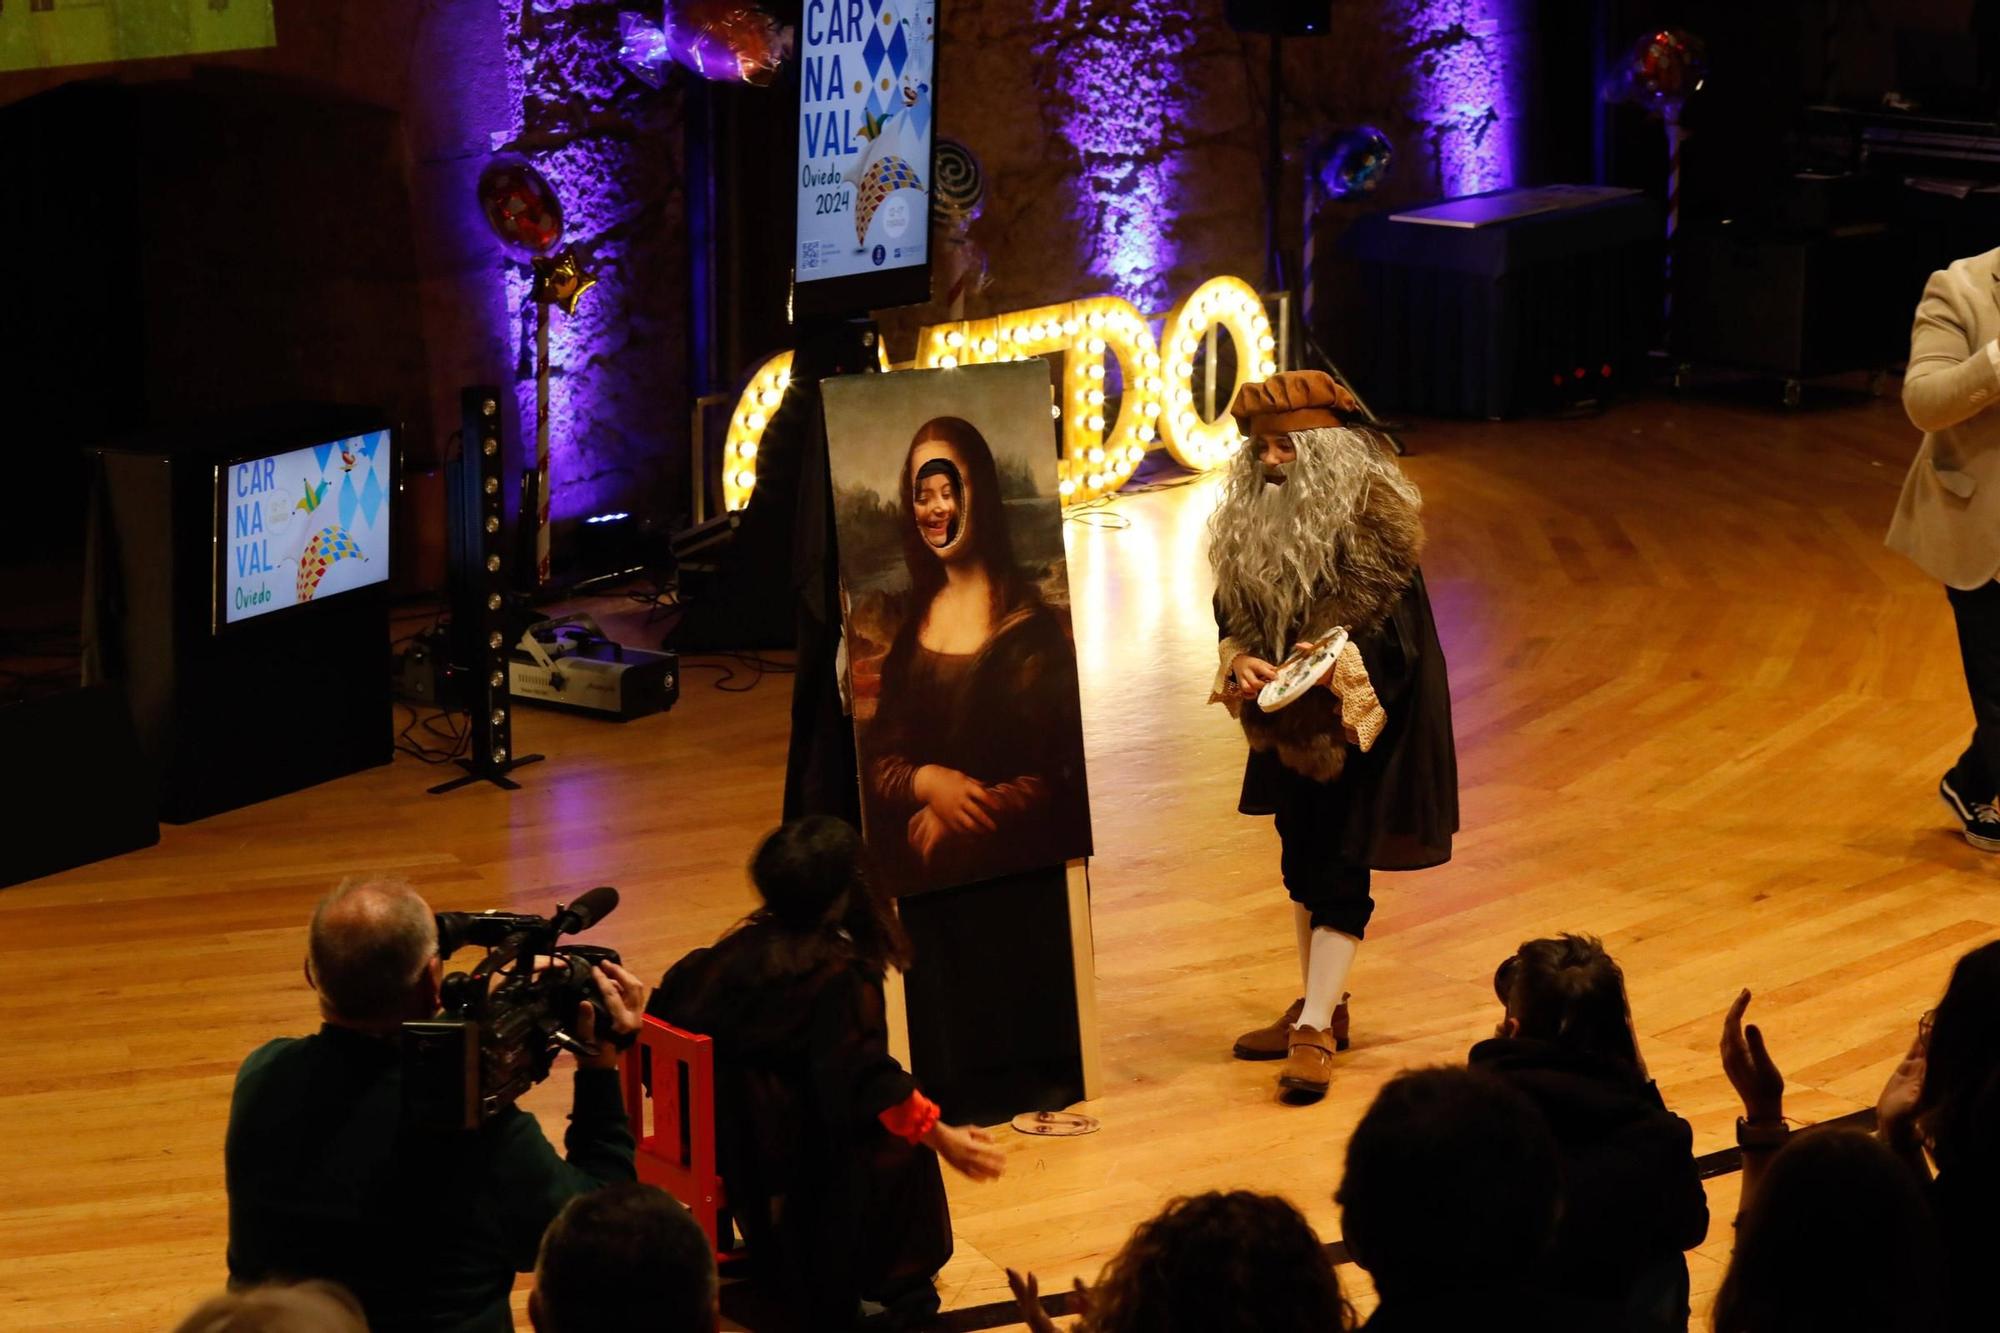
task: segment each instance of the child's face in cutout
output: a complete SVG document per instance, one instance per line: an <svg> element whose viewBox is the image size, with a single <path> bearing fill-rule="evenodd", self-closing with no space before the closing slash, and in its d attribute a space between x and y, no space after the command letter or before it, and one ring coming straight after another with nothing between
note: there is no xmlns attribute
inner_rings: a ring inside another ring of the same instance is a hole
<svg viewBox="0 0 2000 1333"><path fill-rule="evenodd" d="M925 543L935 549L941 550L951 544L957 535L959 508L958 490L950 477L942 474L931 474L920 479L915 499L916 518Z"/></svg>

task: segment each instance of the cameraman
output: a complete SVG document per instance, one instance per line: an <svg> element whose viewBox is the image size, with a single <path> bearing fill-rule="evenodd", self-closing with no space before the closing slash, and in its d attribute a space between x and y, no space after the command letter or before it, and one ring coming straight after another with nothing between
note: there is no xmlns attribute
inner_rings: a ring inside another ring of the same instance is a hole
<svg viewBox="0 0 2000 1333"><path fill-rule="evenodd" d="M305 973L320 997L322 1028L312 1037L275 1039L250 1054L238 1072L225 1146L231 1284L324 1277L344 1284L360 1298L374 1332L512 1330L509 1300L515 1274L533 1270L541 1234L567 1200L604 1184L635 1180L634 1145L621 1100L615 1041L594 1042L602 1018L620 1036L638 1031L648 990L634 974L608 962L595 970L607 1013L582 1005L574 1035L595 1054L579 1055L565 1155L559 1158L532 1115L512 1105L473 1131L433 1131L403 1124L399 1025L437 1015L443 970L432 908L407 884L393 879L346 880L321 902L312 919Z"/></svg>

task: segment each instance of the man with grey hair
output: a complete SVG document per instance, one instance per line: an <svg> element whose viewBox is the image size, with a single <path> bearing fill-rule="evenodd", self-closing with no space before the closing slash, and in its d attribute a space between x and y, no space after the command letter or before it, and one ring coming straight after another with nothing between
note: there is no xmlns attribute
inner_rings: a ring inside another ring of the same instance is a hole
<svg viewBox="0 0 2000 1333"><path fill-rule="evenodd" d="M376 1333L412 1330L496 1333L513 1328L508 1301L516 1273L532 1271L542 1232L567 1200L604 1184L635 1180L634 1147L618 1081L618 1040L641 1025L647 987L616 963L595 971L605 1011L583 1004L573 1029L581 1045L564 1155L558 1156L533 1116L515 1105L471 1131L440 1132L404 1122L400 1025L437 1015L443 973L434 915L425 900L402 880L361 878L345 881L321 901L311 921L305 971L319 998L322 1026L315 1036L275 1039L250 1054L238 1072L225 1145L229 1222L228 1266L232 1285L317 1278L340 1282L359 1298Z"/></svg>
<svg viewBox="0 0 2000 1333"><path fill-rule="evenodd" d="M1276 816L1283 882L1291 899L1304 993L1274 1022L1238 1037L1233 1054L1242 1059L1286 1059L1278 1080L1282 1092L1313 1100L1329 1087L1333 1055L1350 1043L1346 983L1372 910L1371 871L1420 869L1447 861L1458 822L1456 768L1445 664L1418 560L1423 540L1419 493L1373 436L1342 419L1358 407L1351 394L1323 371L1296 371L1241 387L1231 409L1248 441L1231 467L1209 528L1221 664L1211 696L1239 719L1251 747L1238 807L1244 814ZM1263 705L1258 696L1293 658L1324 673L1310 685L1289 672Z"/></svg>

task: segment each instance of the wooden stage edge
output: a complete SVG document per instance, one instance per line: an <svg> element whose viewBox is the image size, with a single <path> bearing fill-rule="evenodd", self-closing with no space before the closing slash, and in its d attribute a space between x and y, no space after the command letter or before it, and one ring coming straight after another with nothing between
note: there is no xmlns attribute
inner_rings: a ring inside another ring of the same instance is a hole
<svg viewBox="0 0 2000 1333"><path fill-rule="evenodd" d="M1728 1147L1737 1110L1715 1053L1723 1009L1743 985L1788 1081L1790 1113L1811 1122L1868 1108L1959 954L1997 934L2000 862L1965 845L1934 794L1970 723L1943 592L1880 543L1916 438L1894 401L1829 393L1790 413L1765 394L1638 399L1588 419L1423 425L1406 436L1430 526L1425 566L1451 671L1465 820L1452 862L1438 870L1378 877L1378 909L1353 978L1354 1043L1320 1105L1278 1104L1271 1068L1229 1059L1234 1034L1267 1021L1298 993L1299 977L1270 824L1233 812L1244 743L1206 696L1214 645L1203 544L1211 481L1123 497L1067 525L1095 829L1088 912L1101 1062L1086 1103L1102 1132L1070 1140L1004 1134L1010 1170L992 1186L950 1181L958 1250L941 1283L948 1310L1005 1300L1004 1267L1036 1271L1046 1293L1092 1277L1135 1225L1175 1194L1239 1187L1285 1194L1330 1242L1341 1234L1332 1197L1349 1131L1381 1082L1402 1068L1455 1062L1497 1022L1491 972L1524 939L1565 929L1598 933L1625 968L1650 1069L1706 1154ZM165 833L158 847L0 892L0 1251L10 1256L0 1324L57 1331L165 1327L223 1279L222 1138L234 1068L256 1043L315 1025L299 964L311 905L340 875L369 869L406 875L441 909L544 910L567 891L614 883L623 905L591 935L652 976L749 908L743 865L779 809L790 680L774 673L744 694L709 689L724 665L691 663L675 710L622 727L522 710L516 744L548 755L511 794L482 785L430 798L437 774L412 759ZM1710 1181L1710 1239L1689 1257L1699 1321L1727 1264L1736 1177ZM245 687L244 725L267 728L271 746L315 744L309 706L268 683ZM527 1100L559 1140L568 1081L555 1078ZM1366 1275L1347 1265L1342 1284L1366 1308Z"/></svg>

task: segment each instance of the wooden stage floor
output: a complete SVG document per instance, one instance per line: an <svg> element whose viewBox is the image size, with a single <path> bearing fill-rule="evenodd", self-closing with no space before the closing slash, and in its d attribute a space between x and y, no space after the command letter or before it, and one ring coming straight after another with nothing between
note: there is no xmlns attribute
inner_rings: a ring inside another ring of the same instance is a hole
<svg viewBox="0 0 2000 1333"><path fill-rule="evenodd" d="M1599 933L1626 968L1651 1069L1705 1152L1730 1144L1736 1108L1715 1056L1721 1012L1744 984L1806 1120L1868 1106L1961 951L1996 934L1999 864L1961 841L1933 792L1970 724L1944 595L1880 542L1916 436L1893 401L1853 397L1801 411L1724 397L1640 400L1584 420L1425 425L1405 466L1428 497L1428 573L1452 673L1465 827L1448 867L1378 880L1379 908L1353 980L1356 1043L1322 1105L1276 1104L1270 1067L1229 1060L1232 1035L1266 1020L1298 992L1292 933L1269 824L1233 813L1243 742L1204 695L1215 662L1202 532L1212 484L1125 497L1068 525L1098 852L1092 871L1106 1093L1089 1107L1104 1131L1077 1141L1006 1137L1011 1169L998 1185L951 1184L959 1250L944 1283L948 1308L1003 1298L1002 1265L1036 1270L1046 1291L1092 1275L1138 1221L1175 1193L1236 1186L1285 1193L1329 1240L1340 1234L1331 1200L1348 1131L1380 1082L1402 1067L1456 1061L1495 1024L1491 971L1523 939L1568 928ZM790 680L723 694L697 669L677 709L622 728L523 710L516 739L549 755L511 795L483 787L430 798L438 773L411 760L165 833L159 847L0 893L0 1254L0 1326L66 1330L164 1327L223 1278L222 1138L233 1071L252 1045L317 1021L299 966L311 904L340 875L367 868L407 874L440 908L541 910L563 891L615 883L624 905L596 935L649 975L730 925L751 903L742 865L778 809ZM1736 1182L1714 1181L1710 1240L1691 1261L1702 1313L1728 1258ZM270 726L272 746L299 743L283 713L245 697L245 724ZM558 1137L568 1082L557 1078L530 1098Z"/></svg>

